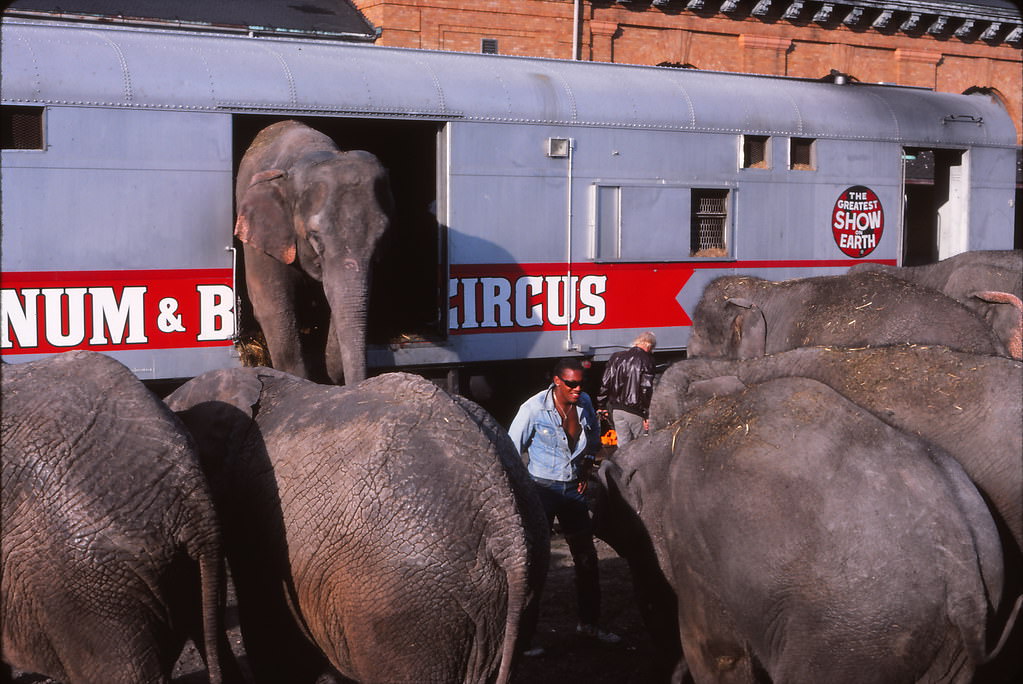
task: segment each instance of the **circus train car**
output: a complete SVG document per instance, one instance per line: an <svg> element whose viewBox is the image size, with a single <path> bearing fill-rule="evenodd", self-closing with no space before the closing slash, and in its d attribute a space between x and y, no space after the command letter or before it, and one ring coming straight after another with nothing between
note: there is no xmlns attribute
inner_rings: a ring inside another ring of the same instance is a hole
<svg viewBox="0 0 1023 684"><path fill-rule="evenodd" d="M244 362L242 343L254 324L246 306L242 259L234 239L233 181L242 154L260 129L282 119L298 119L333 137L343 148L369 149L390 171L396 209L391 232L379 255L370 302L369 365L372 372L403 368L444 373L578 355L600 362L643 330L655 331L664 354L685 350L693 307L711 278L738 273L781 279L842 272L858 260L903 264L937 260L968 249L1012 249L1016 134L1007 112L992 98L834 79L818 81L680 69L400 49L314 38L265 36L9 18L2 24L2 357L12 363L78 347L107 352L148 380L183 378ZM926 194L909 185L906 168L925 157L934 180Z"/></svg>

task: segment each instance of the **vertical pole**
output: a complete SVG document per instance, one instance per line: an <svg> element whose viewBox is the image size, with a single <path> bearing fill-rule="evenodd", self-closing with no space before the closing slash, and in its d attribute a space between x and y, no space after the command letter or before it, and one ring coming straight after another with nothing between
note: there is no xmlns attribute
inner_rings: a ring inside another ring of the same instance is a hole
<svg viewBox="0 0 1023 684"><path fill-rule="evenodd" d="M567 174L567 276L565 289L566 301L566 317L567 321L566 330L567 335L565 346L567 351L576 351L577 349L572 337L572 319L575 313L575 292L572 280L573 254L572 226L574 209L573 205L574 153L575 142L574 138L568 138Z"/></svg>
<svg viewBox="0 0 1023 684"><path fill-rule="evenodd" d="M573 37L572 60L581 60L580 30L582 6L582 0L574 0L573 33Z"/></svg>

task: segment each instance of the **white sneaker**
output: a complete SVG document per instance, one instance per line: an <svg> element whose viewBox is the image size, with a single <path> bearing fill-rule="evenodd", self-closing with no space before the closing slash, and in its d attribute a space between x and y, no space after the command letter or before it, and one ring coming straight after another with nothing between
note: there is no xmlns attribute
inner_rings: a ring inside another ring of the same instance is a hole
<svg viewBox="0 0 1023 684"><path fill-rule="evenodd" d="M576 630L577 634L592 639L599 641L606 644L619 644L622 640L620 636L609 631L602 630L597 625L578 624Z"/></svg>

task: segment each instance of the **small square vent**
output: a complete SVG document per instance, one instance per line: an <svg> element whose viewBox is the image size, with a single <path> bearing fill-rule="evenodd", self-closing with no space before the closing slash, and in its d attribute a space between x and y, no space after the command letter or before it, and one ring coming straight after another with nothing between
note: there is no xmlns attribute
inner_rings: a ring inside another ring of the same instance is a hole
<svg viewBox="0 0 1023 684"><path fill-rule="evenodd" d="M570 139L562 138L548 138L546 141L546 156L553 158L565 158L569 156L571 144Z"/></svg>

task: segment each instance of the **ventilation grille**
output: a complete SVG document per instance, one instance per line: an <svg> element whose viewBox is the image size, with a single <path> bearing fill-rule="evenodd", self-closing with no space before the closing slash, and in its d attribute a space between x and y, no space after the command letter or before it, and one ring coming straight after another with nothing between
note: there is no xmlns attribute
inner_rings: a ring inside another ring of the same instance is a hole
<svg viewBox="0 0 1023 684"><path fill-rule="evenodd" d="M716 257L727 256L725 240L727 221L727 203L728 191L716 189L693 189L692 194L692 204L690 256L699 257Z"/></svg>
<svg viewBox="0 0 1023 684"><path fill-rule="evenodd" d="M43 107L3 106L0 110L0 137L2 137L2 149L8 149L43 150Z"/></svg>

